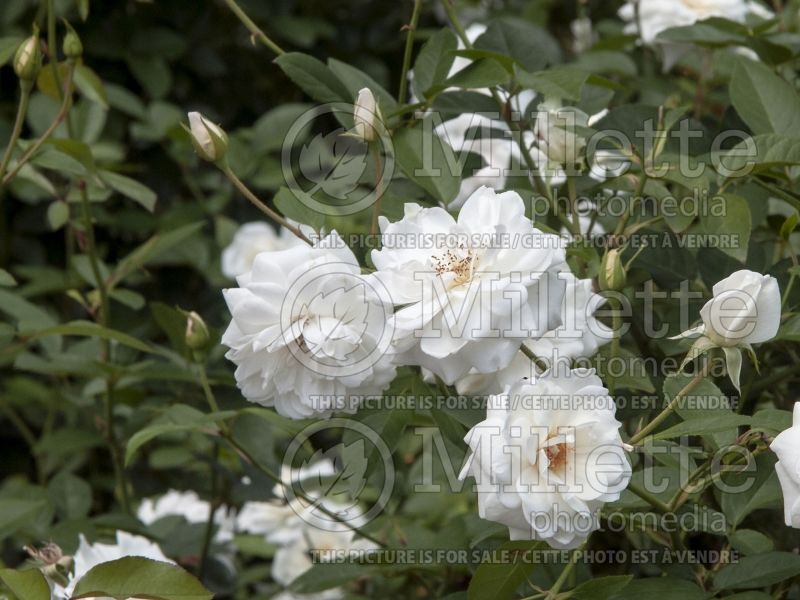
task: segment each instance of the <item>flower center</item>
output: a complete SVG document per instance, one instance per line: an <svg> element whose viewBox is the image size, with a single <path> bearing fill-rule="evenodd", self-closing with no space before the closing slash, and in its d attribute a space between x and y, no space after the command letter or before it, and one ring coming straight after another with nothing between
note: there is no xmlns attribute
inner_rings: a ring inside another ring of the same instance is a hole
<svg viewBox="0 0 800 600"><path fill-rule="evenodd" d="M569 451L569 447L567 441L555 444L549 445L543 449L544 453L548 460L548 470L558 474L563 475L565 470Z"/></svg>
<svg viewBox="0 0 800 600"><path fill-rule="evenodd" d="M452 273L455 275L454 282L457 285L466 283L472 280L478 261L477 253L471 249L468 249L461 243L457 249L448 249L444 253L432 256L431 259L437 274L441 276L446 273Z"/></svg>

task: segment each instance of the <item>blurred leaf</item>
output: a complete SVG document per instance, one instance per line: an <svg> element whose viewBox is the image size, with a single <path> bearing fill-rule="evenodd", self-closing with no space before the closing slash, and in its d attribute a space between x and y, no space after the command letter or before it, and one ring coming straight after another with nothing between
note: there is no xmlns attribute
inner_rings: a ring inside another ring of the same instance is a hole
<svg viewBox="0 0 800 600"><path fill-rule="evenodd" d="M92 489L86 481L67 472L61 472L48 483L48 493L51 502L62 519L77 519L88 516L92 503Z"/></svg>
<svg viewBox="0 0 800 600"><path fill-rule="evenodd" d="M177 565L157 561L142 557L126 557L121 559L103 563L90 569L77 583L72 597L76 599L100 596L111 596L115 598L144 597L159 600L210 600L214 597L196 578Z"/></svg>
<svg viewBox="0 0 800 600"><path fill-rule="evenodd" d="M47 211L47 218L49 226L53 231L60 229L69 221L70 213L69 205L65 202L59 200L55 200L49 204Z"/></svg>
<svg viewBox="0 0 800 600"><path fill-rule="evenodd" d="M428 97L428 92L435 84L446 79L455 58L451 53L457 46L457 39L453 32L446 28L438 31L431 36L420 49L413 67L413 88L417 97Z"/></svg>
<svg viewBox="0 0 800 600"><path fill-rule="evenodd" d="M151 213L154 210L157 197L154 191L134 179L106 170L102 170L98 173L100 178L114 190L138 203Z"/></svg>
<svg viewBox="0 0 800 600"><path fill-rule="evenodd" d="M216 421L236 415L235 411L205 414L189 406L181 404L176 404L169 407L165 412L144 428L136 432L129 440L126 447L125 464L128 465L140 447L158 436L173 433L199 431L213 433L217 431Z"/></svg>
<svg viewBox="0 0 800 600"><path fill-rule="evenodd" d="M570 597L580 600L607 600L615 595L628 585L633 578L633 575L615 576L601 577L582 583L570 592Z"/></svg>
<svg viewBox="0 0 800 600"><path fill-rule="evenodd" d="M762 64L745 58L740 58L734 71L730 84L731 102L741 117L756 134L774 133L789 136L800 136L800 97L788 83Z"/></svg>
<svg viewBox="0 0 800 600"><path fill-rule="evenodd" d="M30 336L33 339L55 335L95 337L119 342L121 344L143 352L155 354L164 354L163 350L149 344L123 332L103 327L96 323L88 321L73 321L68 323L40 330Z"/></svg>
<svg viewBox="0 0 800 600"><path fill-rule="evenodd" d="M408 177L433 196L438 201L446 205L456 197L460 184L460 178L453 173L453 166L447 157L455 158L449 148L445 149L444 143L439 136L432 135L430 130L426 132L424 127L400 129L395 135L394 141L395 145L396 159L402 171Z"/></svg>
<svg viewBox="0 0 800 600"><path fill-rule="evenodd" d="M74 76L74 82L79 91L89 100L99 104L107 109L109 105L107 94L102 81L96 73L90 68L82 64L78 64L75 69Z"/></svg>
<svg viewBox="0 0 800 600"><path fill-rule="evenodd" d="M496 551L508 554L511 558L510 562L501 561L497 562L490 561L481 563L476 570L469 584L468 593L468 600L482 600L486 598L492 598L496 600L509 600L517 597L517 590L530 576L537 566L535 560L531 560L531 556L535 557L536 553L548 547L543 542L523 541L509 541L500 546Z"/></svg>
<svg viewBox="0 0 800 600"><path fill-rule="evenodd" d="M797 554L786 552L770 552L751 556L746 556L736 563L727 565L714 575L714 584L716 589L741 589L762 587L786 581L800 574L800 558Z"/></svg>
<svg viewBox="0 0 800 600"><path fill-rule="evenodd" d="M493 20L488 26L486 31L475 41L474 46L479 49L489 50L512 57L521 67L529 71L541 70L550 64L558 63L561 59L559 45L546 30L521 19Z"/></svg>
<svg viewBox="0 0 800 600"><path fill-rule="evenodd" d="M17 283L13 276L9 272L4 269L0 269L0 287L13 287L17 285Z"/></svg>
<svg viewBox="0 0 800 600"><path fill-rule="evenodd" d="M706 593L693 582L672 577L654 577L650 578L632 580L622 591L612 596L612 600L640 600L644 598L657 598L661 600L703 600L707 597Z"/></svg>
<svg viewBox="0 0 800 600"><path fill-rule="evenodd" d="M288 52L273 60L296 85L312 98L320 102L339 102L352 103L354 98L345 86L330 68L315 58L306 54L295 52Z"/></svg>
<svg viewBox="0 0 800 600"><path fill-rule="evenodd" d="M3 582L18 600L50 600L51 596L50 587L41 571L35 567L30 569L17 571L12 569L4 569L0 570L0 578Z"/></svg>

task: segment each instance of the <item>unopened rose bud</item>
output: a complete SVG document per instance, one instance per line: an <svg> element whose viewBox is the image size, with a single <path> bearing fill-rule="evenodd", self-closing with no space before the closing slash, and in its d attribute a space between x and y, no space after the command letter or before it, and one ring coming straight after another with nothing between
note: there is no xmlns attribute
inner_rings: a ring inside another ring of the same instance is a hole
<svg viewBox="0 0 800 600"><path fill-rule="evenodd" d="M382 126L382 116L372 91L368 88L362 88L359 92L354 107L354 135L359 138L367 142L374 141L379 136L379 130Z"/></svg>
<svg viewBox="0 0 800 600"><path fill-rule="evenodd" d="M626 273L621 258L621 251L618 249L611 249L604 256L599 275L599 286L602 291L620 291L624 288L626 281Z"/></svg>
<svg viewBox="0 0 800 600"><path fill-rule="evenodd" d="M83 46L80 38L70 24L66 21L64 21L65 27L67 28L67 32L64 38L62 49L65 56L69 59L74 60L80 58L83 52Z"/></svg>
<svg viewBox="0 0 800 600"><path fill-rule="evenodd" d="M196 351L203 350L208 344L210 340L210 335L207 327L205 323L198 313L192 311L188 313L185 334L185 342L189 349Z"/></svg>
<svg viewBox="0 0 800 600"><path fill-rule="evenodd" d="M15 55L13 65L17 77L23 82L33 82L37 77L41 68L42 62L42 56L38 34L36 30L34 34L22 42L18 48Z"/></svg>
<svg viewBox="0 0 800 600"><path fill-rule="evenodd" d="M210 121L198 112L190 112L188 115L190 126L189 131L192 142L198 155L203 159L212 162L218 162L224 159L228 148L228 139L227 135L221 128Z"/></svg>

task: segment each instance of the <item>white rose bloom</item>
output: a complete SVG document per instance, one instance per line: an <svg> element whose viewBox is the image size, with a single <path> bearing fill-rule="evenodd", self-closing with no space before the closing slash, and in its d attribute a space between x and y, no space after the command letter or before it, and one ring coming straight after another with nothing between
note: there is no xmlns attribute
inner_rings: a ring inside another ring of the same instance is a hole
<svg viewBox="0 0 800 600"><path fill-rule="evenodd" d="M781 312L781 298L777 281L774 277L747 270L739 270L712 287L713 297L700 310L702 324L681 334L676 337L692 337L705 336L715 345L725 348L729 348L765 342L773 338L777 333L780 324Z"/></svg>
<svg viewBox="0 0 800 600"><path fill-rule="evenodd" d="M766 20L773 16L771 12L757 2L749 0L630 0L617 13L626 22L625 33L638 34L644 44L651 45L656 43L656 38L661 32L674 27L687 26L712 17L722 17L742 24L750 14ZM689 45L662 43L665 70L671 68L687 50Z"/></svg>
<svg viewBox="0 0 800 600"><path fill-rule="evenodd" d="M306 243L283 226L278 233L274 227L264 222L251 222L244 224L237 229L232 241L223 251L221 257L221 265L223 274L230 279L234 279L250 270L257 255L262 252L282 250L294 246Z"/></svg>
<svg viewBox="0 0 800 600"><path fill-rule="evenodd" d="M372 252L372 260L377 270L375 274L388 288L398 309L392 319L396 336L394 344L398 364L423 365L451 385L473 367L480 373L489 373L505 367L511 362L522 341L530 337L536 338L558 325L563 286L554 275L566 261L560 238L538 231L526 216L523 200L515 191L498 194L483 186L467 200L456 219L441 208L423 208L415 204L406 204L404 218L392 224L382 216L380 222L384 247Z"/></svg>
<svg viewBox="0 0 800 600"><path fill-rule="evenodd" d="M537 146L549 160L551 169L560 167L568 164L572 165L582 162L587 139L578 133L577 128L589 126L589 115L574 107L566 107L558 106L551 102L546 102L539 105L539 110L534 128L534 135Z"/></svg>
<svg viewBox="0 0 800 600"><path fill-rule="evenodd" d="M153 560L175 564L164 555L158 545L143 537L134 535L121 531L116 531L116 544L95 543L91 545L81 533L79 537L79 547L73 557L73 570L65 589L55 584L54 591L55 598L66 599L70 598L79 580L90 570L97 565L127 557L135 556L148 558ZM113 600L107 597L96 597L95 600Z"/></svg>
<svg viewBox="0 0 800 600"><path fill-rule="evenodd" d="M355 539L355 534L352 530L331 532L307 526L298 540L280 547L276 552L273 559L271 573L274 580L282 585L287 587L299 577L313 566L310 552L319 552L318 560L325 562L327 558L325 552L357 552L377 549L376 545L367 540ZM333 600L344 597L343 590L337 588L314 594L296 594L285 592L279 597L289 599L295 598L305 600Z"/></svg>
<svg viewBox="0 0 800 600"><path fill-rule="evenodd" d="M605 301L605 296L594 292L592 279L579 280L569 271L560 272L558 277L567 283L561 309L561 325L545 334L540 338L526 341L525 346L538 357L554 368L561 363L569 364L571 360L581 358L590 358L598 351L599 347L609 342L613 336L612 330L604 325L595 318L595 312ZM533 380L537 374L536 366L521 350L506 368L490 374L470 373L455 384L458 393L464 395L475 395L498 394L506 387L525 379Z"/></svg>
<svg viewBox="0 0 800 600"><path fill-rule="evenodd" d="M800 529L800 402L795 402L793 412L793 422L792 427L780 433L770 445L770 449L778 455L778 461L775 466L783 493L784 505L785 525Z"/></svg>
<svg viewBox="0 0 800 600"><path fill-rule="evenodd" d="M381 393L394 378L395 368L386 352L390 346L392 333L387 324L391 311L386 294L371 276L362 275L355 256L335 231L312 246L303 245L276 252L262 252L255 259L252 270L237 278L239 287L222 291L233 318L221 341L230 348L225 356L237 365L235 373L237 384L247 400L266 406L274 406L279 413L290 418L327 417L335 410L354 412L365 396Z"/></svg>
<svg viewBox="0 0 800 600"><path fill-rule="evenodd" d="M171 516L181 516L189 523L207 523L210 510L210 503L203 500L193 491L181 491L171 490L157 499L148 498L143 500L137 511L137 517L144 523L149 525L163 518ZM216 542L227 542L233 539L233 519L224 508L220 507L215 512L214 521L217 526L215 537Z"/></svg>
<svg viewBox="0 0 800 600"><path fill-rule="evenodd" d="M565 549L577 547L598 525L598 512L604 503L617 500L629 482L631 470L618 431L620 424L616 419L614 402L593 370L579 369L560 374L550 371L537 378L535 382L521 381L507 389L505 394L490 397L486 420L472 428L464 439L472 450L460 474L461 480L470 475L475 477L480 517L507 525L512 540L531 539L546 541L552 548Z"/></svg>

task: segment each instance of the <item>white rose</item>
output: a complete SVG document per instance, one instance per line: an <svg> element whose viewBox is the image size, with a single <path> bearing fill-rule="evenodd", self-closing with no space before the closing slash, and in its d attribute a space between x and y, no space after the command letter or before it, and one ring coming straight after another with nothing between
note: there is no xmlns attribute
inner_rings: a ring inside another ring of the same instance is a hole
<svg viewBox="0 0 800 600"><path fill-rule="evenodd" d="M537 146L554 165L571 165L582 162L586 139L578 133L578 127L588 127L589 116L575 107L556 107L548 103L544 103L539 106L539 110L534 128L534 134Z"/></svg>
<svg viewBox="0 0 800 600"><path fill-rule="evenodd" d="M720 17L741 23L745 22L748 15L753 15L763 19L768 19L774 16L770 11L755 1L749 0L679 0L675 1L655 0L630 0L619 9L618 15L626 24L624 29L625 33L638 35L644 44L651 45L657 42L656 38L662 32L673 27L688 26L711 17ZM669 70L691 46L683 44L659 43L663 51L664 59L664 69Z"/></svg>
<svg viewBox="0 0 800 600"><path fill-rule="evenodd" d="M227 135L220 127L209 120L198 112L188 112L191 138L196 151L205 160L213 162L221 160L226 155L228 140Z"/></svg>
<svg viewBox="0 0 800 600"><path fill-rule="evenodd" d="M312 246L303 245L276 252L262 252L255 259L252 270L237 278L239 287L222 291L233 318L221 341L230 348L225 356L237 365L235 375L238 386L247 400L266 406L275 406L278 413L291 418L328 417L335 409L354 413L364 396L381 393L394 378L395 368L386 354L393 334L387 324L392 309L378 282L370 276L362 275L356 258L335 231Z"/></svg>
<svg viewBox="0 0 800 600"><path fill-rule="evenodd" d="M158 561L175 564L165 556L158 545L143 537L130 534L123 531L116 531L116 544L95 543L91 545L81 533L79 537L79 547L73 557L73 571L65 588L55 584L54 591L54 597L66 599L71 597L78 582L88 571L100 564L131 556L143 557ZM96 597L95 600L112 600L106 597Z"/></svg>
<svg viewBox="0 0 800 600"><path fill-rule="evenodd" d="M144 523L149 525L165 517L174 516L181 516L189 523L207 523L210 510L209 502L201 499L194 491L182 491L170 490L156 499L150 498L144 499L137 510L137 518ZM226 542L233 539L233 519L224 508L218 508L215 512L214 519L217 529L214 539L218 542Z"/></svg>
<svg viewBox="0 0 800 600"><path fill-rule="evenodd" d="M569 364L572 359L589 358L597 352L600 346L609 342L613 336L613 331L598 321L594 315L596 311L605 301L605 296L594 292L592 279L579 280L569 270L558 274L560 279L567 283L561 308L561 325L545 334L540 338L526 341L525 346L549 365L555 365L561 362ZM456 388L459 394L468 395L498 394L506 387L514 384L521 380L535 378L537 370L530 358L520 351L506 368L490 374L470 373L456 383Z"/></svg>
<svg viewBox="0 0 800 600"><path fill-rule="evenodd" d="M256 257L260 252L281 250L306 243L283 226L278 233L274 227L264 222L251 222L244 224L238 228L231 242L223 251L221 257L221 266L223 274L230 279L234 279L250 270Z"/></svg>
<svg viewBox="0 0 800 600"><path fill-rule="evenodd" d="M441 208L423 208L415 204L406 204L404 218L395 224L382 217L383 249L372 251L372 260L377 270L375 276L386 285L398 310L391 320L397 337L394 343L398 363L425 366L450 385L474 367L480 373L491 373L508 365L525 339L538 337L558 325L563 288L554 276L566 259L560 239L537 230L526 216L523 200L515 191L498 194L483 186L467 200L456 219Z"/></svg>
<svg viewBox="0 0 800 600"><path fill-rule="evenodd" d="M604 503L617 500L629 481L631 470L618 431L620 424L615 417L615 403L593 370L578 369L559 374L551 370L532 382L522 381L507 389L505 394L490 397L486 420L472 428L464 439L472 450L460 474L461 480L469 475L475 477L480 517L507 525L512 540L531 539L546 541L551 547L564 549L577 547L598 525L598 512Z"/></svg>
<svg viewBox="0 0 800 600"><path fill-rule="evenodd" d="M793 412L793 422L792 427L780 433L770 445L770 449L778 455L778 461L775 466L782 489L784 500L785 525L796 528L800 528L800 402L795 402Z"/></svg>
<svg viewBox="0 0 800 600"><path fill-rule="evenodd" d="M702 324L681 334L677 337L696 337L702 335L710 339L713 344L724 348L741 346L768 341L776 335L779 327L781 314L781 299L777 280L773 277L747 270L739 270L712 287L713 297L701 309Z"/></svg>

